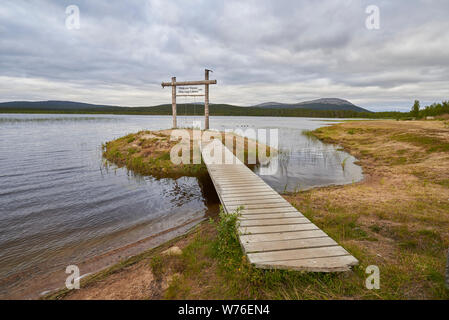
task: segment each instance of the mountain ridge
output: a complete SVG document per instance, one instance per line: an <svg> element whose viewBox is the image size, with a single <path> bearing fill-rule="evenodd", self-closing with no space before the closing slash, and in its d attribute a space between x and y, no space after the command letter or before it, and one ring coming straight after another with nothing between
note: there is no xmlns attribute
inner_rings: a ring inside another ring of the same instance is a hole
<svg viewBox="0 0 449 320"><path fill-rule="evenodd" d="M42 109L51 110L77 110L81 109L86 110L93 109L106 111L111 110L117 111L123 108L123 109L149 108L158 107L162 105L133 107L98 104L93 104L80 102L57 100L50 100L46 101L20 101L0 102L0 109L34 109L38 110ZM337 98L323 98L291 104L275 102L267 102L248 107L235 106L235 107L246 108L275 109L298 109L319 110L336 111L341 110L361 112L373 112L357 106L346 100ZM185 103L178 103L179 106L185 105ZM198 105L203 105L203 103L195 103Z"/></svg>
<svg viewBox="0 0 449 320"><path fill-rule="evenodd" d="M275 109L280 109L278 108L287 109L297 109L322 110L344 110L362 112L371 112L371 111L360 107L355 105L347 100L342 99L338 98L321 98L313 100L294 103L266 102L259 104L253 106L253 107Z"/></svg>

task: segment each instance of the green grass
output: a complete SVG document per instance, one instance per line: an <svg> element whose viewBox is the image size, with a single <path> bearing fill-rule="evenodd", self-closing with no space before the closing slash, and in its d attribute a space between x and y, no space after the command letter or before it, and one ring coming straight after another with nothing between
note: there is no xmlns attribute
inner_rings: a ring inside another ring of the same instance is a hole
<svg viewBox="0 0 449 320"><path fill-rule="evenodd" d="M162 277L164 273L164 262L161 256L159 255L155 255L155 256L151 258L150 265L152 272L155 278L155 279L160 280Z"/></svg>
<svg viewBox="0 0 449 320"><path fill-rule="evenodd" d="M166 152L164 153L157 158L159 160L163 161L170 160L170 153L168 152Z"/></svg>
<svg viewBox="0 0 449 320"><path fill-rule="evenodd" d="M419 147L424 147L427 152L449 152L449 142L436 138L437 137L419 135L410 133L404 134L397 134L392 136L392 139L401 142L406 142Z"/></svg>
<svg viewBox="0 0 449 320"><path fill-rule="evenodd" d="M172 279L169 286L166 291L165 294L165 298L168 299L184 299L189 296L187 295L190 293L191 289L184 279L184 278L176 274L175 274Z"/></svg>
<svg viewBox="0 0 449 320"><path fill-rule="evenodd" d="M433 256L438 257L439 254L446 249L447 245L443 240L438 232L428 229L410 230L407 226L403 225L404 226L397 226L391 227L385 230L384 234L389 236L394 239L397 240L400 247L411 252Z"/></svg>
<svg viewBox="0 0 449 320"><path fill-rule="evenodd" d="M202 176L208 173L204 164L188 164L174 165L170 159L170 152L163 152L159 151L144 157L140 149L148 147L161 141L166 141L165 136L161 139L137 140L139 134L129 134L113 141L108 142L103 145L103 157L119 167L125 167L135 174L142 175L150 175L156 178L177 178L183 176ZM137 147L129 147L136 139L141 145ZM142 133L150 133L146 131Z"/></svg>
<svg viewBox="0 0 449 320"><path fill-rule="evenodd" d="M362 281L357 276L345 277L345 273L310 273L295 271L257 269L249 263L241 248L238 237L237 228L239 211L232 214L221 213L217 222L213 222L217 230L217 235L214 241L210 244L213 257L218 261L219 273L223 277L227 294L231 297L242 299L330 299L348 295L360 294L369 296L369 292L364 292ZM362 275L361 269L356 267L353 275Z"/></svg>
<svg viewBox="0 0 449 320"><path fill-rule="evenodd" d="M308 138L313 140L317 140L317 138L314 133L310 130L303 130L302 133L302 135L306 136Z"/></svg>

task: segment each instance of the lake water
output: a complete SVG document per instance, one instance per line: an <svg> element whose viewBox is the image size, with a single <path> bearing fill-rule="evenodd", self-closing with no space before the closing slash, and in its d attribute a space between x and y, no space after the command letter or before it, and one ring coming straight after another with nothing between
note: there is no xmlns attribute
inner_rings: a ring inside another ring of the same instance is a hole
<svg viewBox="0 0 449 320"><path fill-rule="evenodd" d="M104 165L101 153L101 143L141 130L165 129L171 126L171 116L79 115L36 115L0 114L0 298L35 298L40 292L64 286L66 266L74 264L79 266L82 274L86 274L158 244L184 232L206 217L217 215L220 203L210 180L185 177L175 180L136 176L126 170ZM242 117L210 117L210 127L217 130L258 128L279 129L279 154L277 173L261 177L278 192L304 190L312 187L356 182L362 179L362 169L354 163L355 159L335 146L323 144L302 134L303 130L312 130L330 123L330 121L302 118ZM178 117L179 126L188 126L194 121L201 121L202 117ZM260 174L260 167L254 171Z"/></svg>

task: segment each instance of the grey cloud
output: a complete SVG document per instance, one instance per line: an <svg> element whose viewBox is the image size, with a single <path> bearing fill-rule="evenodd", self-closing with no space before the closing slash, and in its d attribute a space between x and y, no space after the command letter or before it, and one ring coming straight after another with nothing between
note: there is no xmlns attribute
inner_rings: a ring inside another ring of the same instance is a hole
<svg viewBox="0 0 449 320"><path fill-rule="evenodd" d="M63 99L137 106L168 102L167 92L160 89L159 83L175 75L180 79L202 78L204 66L212 69L220 84L212 89L212 101L245 105L274 100L293 102L304 99L335 96L348 99L362 106L377 110L406 107L416 98L431 102L448 99L449 75L449 38L447 17L449 3L443 0L411 1L231 1L106 1L31 1L5 0L0 5L0 100L45 99ZM67 30L65 26L65 7L71 4L79 5L81 15L81 30ZM379 5L381 15L381 30L370 31L365 28L366 6L372 4Z"/></svg>

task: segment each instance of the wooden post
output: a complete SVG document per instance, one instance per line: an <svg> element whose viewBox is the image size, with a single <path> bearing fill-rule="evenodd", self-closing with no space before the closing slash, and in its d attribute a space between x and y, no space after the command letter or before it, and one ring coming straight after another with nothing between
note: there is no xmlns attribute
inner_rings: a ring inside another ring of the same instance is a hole
<svg viewBox="0 0 449 320"><path fill-rule="evenodd" d="M175 86L176 81L176 77L172 77L172 107L173 125L173 129L176 129L177 127L177 121L176 116L177 116L176 97L176 84Z"/></svg>
<svg viewBox="0 0 449 320"><path fill-rule="evenodd" d="M205 103L204 107L205 113L205 118L204 129L207 130L209 129L209 84L205 84ZM209 80L209 71L211 70L205 69L205 79L206 81Z"/></svg>
<svg viewBox="0 0 449 320"><path fill-rule="evenodd" d="M177 94L176 87L179 86L186 86L205 85L205 130L209 130L209 85L213 84L217 84L217 80L209 80L209 72L212 70L205 69L205 80L193 81L183 81L177 82L176 77L172 77L171 82L162 82L161 84L162 88L169 86L173 87L172 88L172 105L173 125L173 129L177 128L177 123L176 116L177 112L176 107L176 98ZM193 96L190 94L186 96ZM184 96L181 93L180 96ZM201 96L200 94L195 96Z"/></svg>

